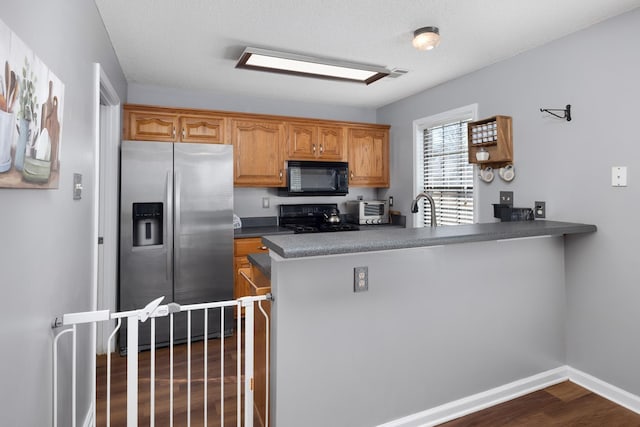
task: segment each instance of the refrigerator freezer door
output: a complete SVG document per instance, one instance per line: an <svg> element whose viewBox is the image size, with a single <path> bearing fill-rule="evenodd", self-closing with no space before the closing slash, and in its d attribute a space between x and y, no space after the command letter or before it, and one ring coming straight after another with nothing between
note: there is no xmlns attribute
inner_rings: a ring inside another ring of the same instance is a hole
<svg viewBox="0 0 640 427"><path fill-rule="evenodd" d="M158 297L165 296L165 302L173 301L173 239L171 230L173 217L173 173L172 169L173 157L172 144L152 142L143 142L123 141L121 149L121 206L120 229L120 265L119 310L124 311L141 308ZM156 230L161 233L161 244L134 245L134 237L139 231L140 223L136 223L136 214L139 220L151 216L156 221L161 221ZM147 331L149 322L145 322L140 333L141 347L149 346L150 338ZM168 330L168 321L159 318L158 331ZM139 207L143 204L157 208L161 202L161 220L157 211ZM121 350L125 344L126 333L121 333ZM168 332L166 337L159 336L158 340L168 340ZM138 205L134 216L134 204Z"/></svg>
<svg viewBox="0 0 640 427"><path fill-rule="evenodd" d="M180 304L185 304L229 300L233 298L233 150L231 145L178 143L174 145L175 203L174 234L174 301ZM208 331L210 335L219 335L220 314L218 310L209 314L210 322ZM192 321L192 335L203 336L203 318L194 313ZM230 329L232 325L231 309L225 320L225 329ZM177 322L175 331L181 331L181 326Z"/></svg>

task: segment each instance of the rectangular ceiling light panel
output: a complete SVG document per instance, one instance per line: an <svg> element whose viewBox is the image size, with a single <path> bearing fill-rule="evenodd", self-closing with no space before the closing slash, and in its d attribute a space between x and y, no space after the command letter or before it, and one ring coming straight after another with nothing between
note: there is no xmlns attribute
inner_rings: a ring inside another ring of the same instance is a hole
<svg viewBox="0 0 640 427"><path fill-rule="evenodd" d="M369 84L389 75L389 71L381 67L324 59L249 47L243 52L235 68L241 68L319 78L353 81Z"/></svg>

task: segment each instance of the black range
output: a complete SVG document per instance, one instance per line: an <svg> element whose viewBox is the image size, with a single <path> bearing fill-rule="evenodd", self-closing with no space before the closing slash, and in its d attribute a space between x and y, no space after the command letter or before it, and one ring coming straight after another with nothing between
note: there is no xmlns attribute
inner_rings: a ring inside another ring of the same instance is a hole
<svg viewBox="0 0 640 427"><path fill-rule="evenodd" d="M327 232L350 231L359 230L358 225L344 222L340 216L337 204L333 203L327 204L297 204L279 205L279 225L294 230L294 233L306 233Z"/></svg>

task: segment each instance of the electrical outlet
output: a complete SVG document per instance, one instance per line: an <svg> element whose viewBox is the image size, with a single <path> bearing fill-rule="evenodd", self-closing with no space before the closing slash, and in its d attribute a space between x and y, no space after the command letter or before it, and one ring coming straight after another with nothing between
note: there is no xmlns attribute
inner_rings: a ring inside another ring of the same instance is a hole
<svg viewBox="0 0 640 427"><path fill-rule="evenodd" d="M535 201L534 206L534 217L537 218L546 218L546 203L543 201Z"/></svg>
<svg viewBox="0 0 640 427"><path fill-rule="evenodd" d="M500 204L509 205L509 206L513 206L513 191L500 191Z"/></svg>
<svg viewBox="0 0 640 427"><path fill-rule="evenodd" d="M361 292L368 291L368 267L365 266L361 267L354 267L354 292Z"/></svg>

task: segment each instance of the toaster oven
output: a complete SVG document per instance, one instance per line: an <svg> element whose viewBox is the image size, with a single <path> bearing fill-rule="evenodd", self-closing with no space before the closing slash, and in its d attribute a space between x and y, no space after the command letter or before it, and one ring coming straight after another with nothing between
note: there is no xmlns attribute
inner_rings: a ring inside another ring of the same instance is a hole
<svg viewBox="0 0 640 427"><path fill-rule="evenodd" d="M389 223L389 205L388 201L365 201L359 200L357 201L348 201L346 204L346 212L350 221L359 224L385 224Z"/></svg>

